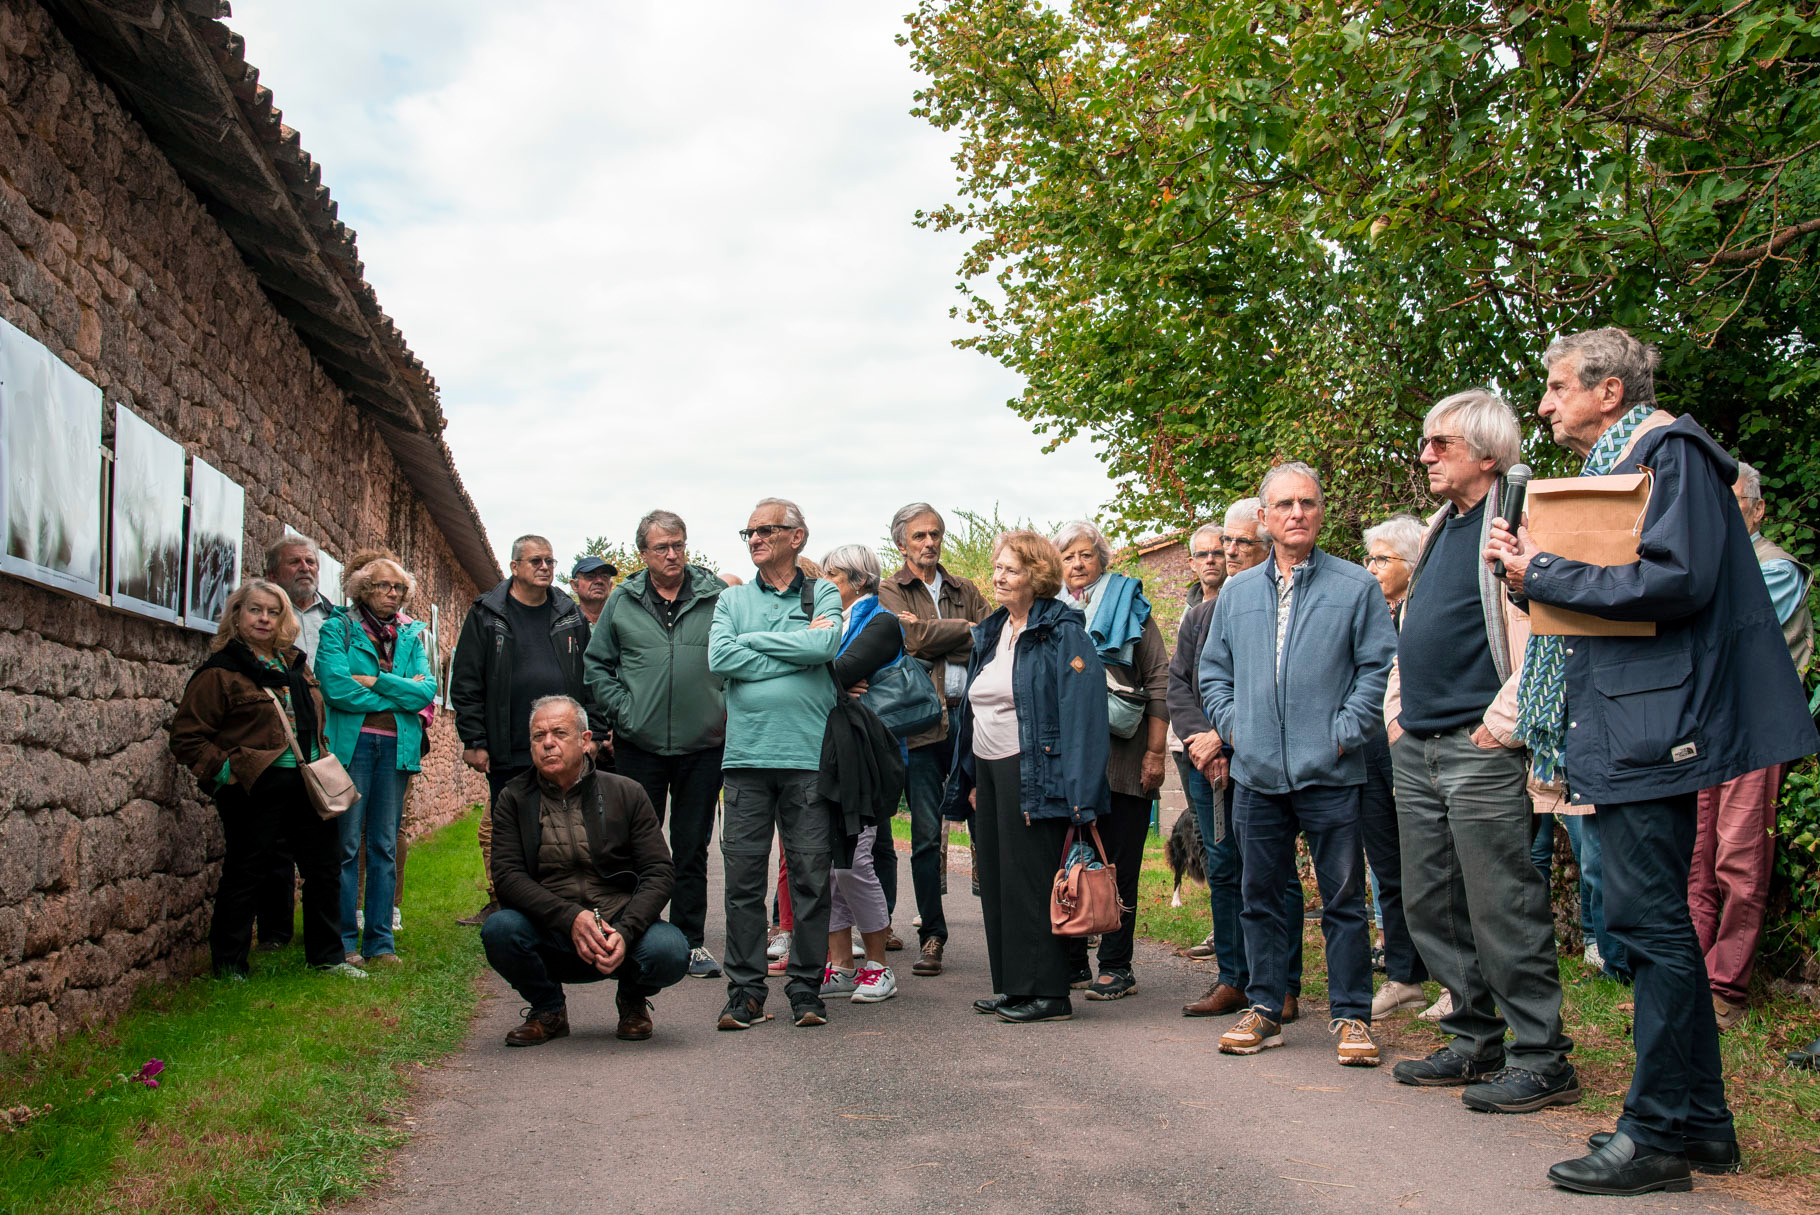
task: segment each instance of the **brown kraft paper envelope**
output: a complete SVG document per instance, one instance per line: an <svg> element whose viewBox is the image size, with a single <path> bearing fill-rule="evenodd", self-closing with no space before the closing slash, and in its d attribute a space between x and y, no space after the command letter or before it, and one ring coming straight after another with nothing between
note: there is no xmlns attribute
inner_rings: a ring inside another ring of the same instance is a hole
<svg viewBox="0 0 1820 1215"><path fill-rule="evenodd" d="M1528 485L1527 528L1534 543L1546 553L1594 565L1613 566L1638 562L1637 546L1652 484L1649 472L1534 480ZM1549 605L1532 599L1529 604L1532 633L1539 635L1590 636L1655 636L1655 622L1617 621Z"/></svg>

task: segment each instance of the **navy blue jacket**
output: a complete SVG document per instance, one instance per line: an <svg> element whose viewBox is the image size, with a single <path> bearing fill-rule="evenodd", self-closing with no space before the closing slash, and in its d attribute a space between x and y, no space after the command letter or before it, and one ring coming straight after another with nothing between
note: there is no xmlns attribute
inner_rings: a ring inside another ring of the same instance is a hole
<svg viewBox="0 0 1820 1215"><path fill-rule="evenodd" d="M1523 582L1529 599L1616 620L1657 622L1655 637L1568 637L1566 771L1572 803L1590 805L1659 799L1711 787L1740 775L1812 754L1820 742L1733 492L1738 465L1697 422L1687 416L1642 435L1614 474L1650 469L1655 477L1634 565L1596 566L1545 553L1533 558Z"/></svg>
<svg viewBox="0 0 1820 1215"><path fill-rule="evenodd" d="M1020 806L1027 820L1065 817L1076 823L1087 823L1110 808L1110 792L1106 775L1110 742L1105 671L1079 611L1053 598L1039 598L1032 604L1025 631L1015 640L1013 686L1019 733ZM970 817L967 795L976 785L970 700L964 694L952 720L955 756L942 804L942 814L951 820ZM968 690L997 646L1009 613L1001 607L972 629L973 640L967 675Z"/></svg>

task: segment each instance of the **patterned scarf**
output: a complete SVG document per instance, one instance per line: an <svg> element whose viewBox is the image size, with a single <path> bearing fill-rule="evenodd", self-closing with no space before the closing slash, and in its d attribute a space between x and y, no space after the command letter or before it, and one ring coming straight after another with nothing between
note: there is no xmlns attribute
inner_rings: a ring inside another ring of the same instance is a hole
<svg viewBox="0 0 1820 1215"><path fill-rule="evenodd" d="M1518 695L1516 737L1531 749L1534 774L1546 784L1565 780L1565 739L1567 710L1565 700L1565 637L1532 635L1528 641ZM1587 456L1580 476L1607 475L1620 461L1620 457L1635 430L1656 411L1655 404L1637 404L1598 438Z"/></svg>

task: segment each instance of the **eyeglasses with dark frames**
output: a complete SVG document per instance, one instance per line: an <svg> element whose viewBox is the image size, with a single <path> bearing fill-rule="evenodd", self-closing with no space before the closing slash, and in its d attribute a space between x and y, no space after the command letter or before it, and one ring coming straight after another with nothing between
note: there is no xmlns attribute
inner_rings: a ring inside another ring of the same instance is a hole
<svg viewBox="0 0 1820 1215"><path fill-rule="evenodd" d="M543 557L531 557L521 559L527 564L537 568L548 567L553 567L557 564L554 556L545 556Z"/></svg>
<svg viewBox="0 0 1820 1215"><path fill-rule="evenodd" d="M1464 442L1464 436L1444 434L1424 435L1418 442L1416 449L1416 456L1418 460L1426 450L1432 446L1438 456L1444 455L1453 444Z"/></svg>
<svg viewBox="0 0 1820 1215"><path fill-rule="evenodd" d="M686 544L678 541L669 543L648 545L643 551L661 555L683 555L686 551Z"/></svg>
<svg viewBox="0 0 1820 1215"><path fill-rule="evenodd" d="M775 533L796 530L792 525L761 525L754 528L741 529L737 534L742 541L749 542L752 538L767 539Z"/></svg>

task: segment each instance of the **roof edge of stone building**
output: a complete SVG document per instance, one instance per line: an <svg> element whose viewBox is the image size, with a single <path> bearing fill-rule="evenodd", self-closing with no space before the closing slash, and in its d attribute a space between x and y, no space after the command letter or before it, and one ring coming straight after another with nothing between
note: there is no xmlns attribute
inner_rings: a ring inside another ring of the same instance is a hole
<svg viewBox="0 0 1820 1215"><path fill-rule="evenodd" d="M328 376L359 411L371 418L464 570L483 588L500 580L500 567L443 435L446 425L436 383L379 302L358 255L355 233L337 218L338 207L314 162L245 57L245 41L220 20L231 13L225 0L43 0L90 68L114 92L228 235L272 302Z"/></svg>

